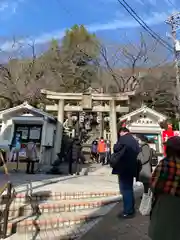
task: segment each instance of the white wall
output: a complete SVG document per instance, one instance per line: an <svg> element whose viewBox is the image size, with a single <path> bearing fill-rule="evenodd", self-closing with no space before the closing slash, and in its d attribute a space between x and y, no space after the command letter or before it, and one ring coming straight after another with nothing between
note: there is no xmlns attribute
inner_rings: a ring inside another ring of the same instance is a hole
<svg viewBox="0 0 180 240"><path fill-rule="evenodd" d="M14 129L14 124L12 120L13 119L6 119L8 120L4 120L2 123L2 125L0 135L0 140L2 145L10 145L13 137Z"/></svg>
<svg viewBox="0 0 180 240"><path fill-rule="evenodd" d="M54 144L54 132L56 129L56 125L51 123L47 123L45 131L45 139L43 145L46 146L52 147Z"/></svg>

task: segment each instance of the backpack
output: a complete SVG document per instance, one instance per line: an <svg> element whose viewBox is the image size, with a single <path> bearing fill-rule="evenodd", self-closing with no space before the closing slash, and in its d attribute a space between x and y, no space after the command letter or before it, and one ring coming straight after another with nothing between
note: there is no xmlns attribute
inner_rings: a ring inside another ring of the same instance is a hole
<svg viewBox="0 0 180 240"><path fill-rule="evenodd" d="M150 148L150 162L151 166L156 166L158 163L158 158L156 154L156 151L152 148Z"/></svg>
<svg viewBox="0 0 180 240"><path fill-rule="evenodd" d="M140 148L139 155L138 153L137 160L137 169L136 178L137 182L139 179L139 175L142 169L143 165L149 162L150 162L151 165L152 151L153 149L149 147L150 149L150 156L147 162L143 164L142 163L140 157L139 157L142 152L142 150L143 146L147 145L148 147L149 145L145 143L146 144L143 144Z"/></svg>

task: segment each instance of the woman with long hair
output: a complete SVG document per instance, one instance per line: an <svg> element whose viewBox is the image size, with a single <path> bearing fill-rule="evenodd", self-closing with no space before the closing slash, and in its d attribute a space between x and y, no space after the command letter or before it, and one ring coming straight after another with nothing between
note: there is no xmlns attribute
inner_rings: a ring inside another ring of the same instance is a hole
<svg viewBox="0 0 180 240"><path fill-rule="evenodd" d="M176 136L170 138L166 143L166 157L159 162L152 175L151 183L151 187L153 195L153 200L151 214L150 218L149 235L152 240L179 240L180 238L179 221L180 223L180 137Z"/></svg>

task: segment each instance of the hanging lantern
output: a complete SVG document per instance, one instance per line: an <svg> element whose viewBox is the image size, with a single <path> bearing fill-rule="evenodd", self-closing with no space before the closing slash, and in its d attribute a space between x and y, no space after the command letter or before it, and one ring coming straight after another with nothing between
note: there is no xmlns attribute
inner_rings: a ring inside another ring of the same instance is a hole
<svg viewBox="0 0 180 240"><path fill-rule="evenodd" d="M87 121L85 124L85 129L87 130L91 130L91 126L90 121Z"/></svg>
<svg viewBox="0 0 180 240"><path fill-rule="evenodd" d="M104 121L107 122L109 122L110 117L109 119L109 117L104 117Z"/></svg>
<svg viewBox="0 0 180 240"><path fill-rule="evenodd" d="M100 123L101 119L101 117L99 116L97 116L97 123Z"/></svg>
<svg viewBox="0 0 180 240"><path fill-rule="evenodd" d="M72 120L75 121L77 121L78 117L76 116L72 116Z"/></svg>
<svg viewBox="0 0 180 240"><path fill-rule="evenodd" d="M89 119L92 120L93 120L93 116L94 115L90 114Z"/></svg>
<svg viewBox="0 0 180 240"><path fill-rule="evenodd" d="M84 116L82 114L79 118L80 123L83 123L84 121Z"/></svg>

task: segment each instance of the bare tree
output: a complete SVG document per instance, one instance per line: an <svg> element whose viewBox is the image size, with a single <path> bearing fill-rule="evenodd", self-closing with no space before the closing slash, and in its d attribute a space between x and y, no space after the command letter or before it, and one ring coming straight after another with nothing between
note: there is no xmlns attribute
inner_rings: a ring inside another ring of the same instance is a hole
<svg viewBox="0 0 180 240"><path fill-rule="evenodd" d="M148 73L153 71L153 69L166 63L168 56L163 48L163 52L160 45L157 41L153 41L145 38L145 34L141 33L140 36L139 44L133 44L130 40L126 39L127 44L119 46L112 50L112 48L109 49L103 45L101 45L100 50L101 57L103 62L103 69L107 76L108 82L109 82L107 91L111 90L112 91L124 92L137 90L140 87L142 79L144 79L144 75Z"/></svg>
<svg viewBox="0 0 180 240"><path fill-rule="evenodd" d="M24 101L28 101L33 104L40 96L40 89L42 85L42 78L44 74L44 70L43 63L39 60L37 60L35 49L35 42L28 43L28 53L32 55L25 59L23 53L24 48L24 44L13 41L12 45L12 49L14 44L15 51L12 52L12 56L8 56L5 62L0 62L0 98L3 99L4 107L11 107L18 104L22 103ZM5 51L1 50L0 54L3 55Z"/></svg>
<svg viewBox="0 0 180 240"><path fill-rule="evenodd" d="M175 72L173 66L174 65L169 64L164 66L153 68L153 70L150 70L142 77L140 85L137 90L136 93L136 103L144 103L148 105L149 107L154 108L164 113L169 116L173 116L177 105L176 99L174 99L175 87Z"/></svg>

